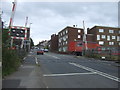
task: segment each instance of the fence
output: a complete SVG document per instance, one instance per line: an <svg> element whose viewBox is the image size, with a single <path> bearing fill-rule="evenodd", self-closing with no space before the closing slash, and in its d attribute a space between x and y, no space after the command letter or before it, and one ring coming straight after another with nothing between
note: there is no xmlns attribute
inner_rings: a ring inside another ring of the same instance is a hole
<svg viewBox="0 0 120 90"><path fill-rule="evenodd" d="M88 50L86 51L85 52L85 56L95 58L97 58L109 60L120 60L120 51L118 50Z"/></svg>

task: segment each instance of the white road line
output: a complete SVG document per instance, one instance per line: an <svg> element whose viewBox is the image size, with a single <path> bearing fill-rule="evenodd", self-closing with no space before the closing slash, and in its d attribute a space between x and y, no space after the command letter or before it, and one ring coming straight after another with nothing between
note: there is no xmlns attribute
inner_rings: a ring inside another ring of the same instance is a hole
<svg viewBox="0 0 120 90"><path fill-rule="evenodd" d="M45 54L48 56L52 57L56 59L61 59L55 56Z"/></svg>
<svg viewBox="0 0 120 90"><path fill-rule="evenodd" d="M26 58L25 56L23 60L27 59Z"/></svg>
<svg viewBox="0 0 120 90"><path fill-rule="evenodd" d="M2 66L2 62L0 62L0 68Z"/></svg>
<svg viewBox="0 0 120 90"><path fill-rule="evenodd" d="M91 73L72 73L60 74L46 74L42 75L46 77L47 75L47 77L52 76L64 76L77 75L84 75L93 74L97 74L93 72L89 72Z"/></svg>
<svg viewBox="0 0 120 90"><path fill-rule="evenodd" d="M90 71L97 74L105 77L115 81L120 82L119 78L108 74L94 69L80 65L81 64L71 63L69 61L69 64L73 65L80 68L84 69L88 71Z"/></svg>
<svg viewBox="0 0 120 90"><path fill-rule="evenodd" d="M35 59L36 64L38 64L38 61L36 56Z"/></svg>

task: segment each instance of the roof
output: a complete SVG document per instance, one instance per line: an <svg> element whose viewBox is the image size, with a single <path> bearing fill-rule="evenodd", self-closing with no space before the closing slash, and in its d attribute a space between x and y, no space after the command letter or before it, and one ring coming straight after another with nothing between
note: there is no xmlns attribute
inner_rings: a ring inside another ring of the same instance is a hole
<svg viewBox="0 0 120 90"><path fill-rule="evenodd" d="M82 28L74 27L70 26L66 26L65 28L58 32L59 33L68 28L80 29L84 29Z"/></svg>
<svg viewBox="0 0 120 90"><path fill-rule="evenodd" d="M116 27L104 26L95 26L90 29L92 29L97 27L108 28L120 29L120 28Z"/></svg>

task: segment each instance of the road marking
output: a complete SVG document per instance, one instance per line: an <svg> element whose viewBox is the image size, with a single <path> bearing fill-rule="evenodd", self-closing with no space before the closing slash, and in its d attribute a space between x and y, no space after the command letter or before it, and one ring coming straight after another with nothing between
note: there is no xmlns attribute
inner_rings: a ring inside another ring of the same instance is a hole
<svg viewBox="0 0 120 90"><path fill-rule="evenodd" d="M36 64L38 64L38 61L36 56L35 59Z"/></svg>
<svg viewBox="0 0 120 90"><path fill-rule="evenodd" d="M0 62L0 68L2 66L2 62Z"/></svg>
<svg viewBox="0 0 120 90"><path fill-rule="evenodd" d="M69 64L73 65L80 68L84 69L88 71L90 71L97 74L105 77L115 81L120 82L119 78L108 74L94 69L80 65L81 64L71 63L69 61Z"/></svg>
<svg viewBox="0 0 120 90"><path fill-rule="evenodd" d="M25 56L23 60L27 59L26 58Z"/></svg>
<svg viewBox="0 0 120 90"><path fill-rule="evenodd" d="M48 56L52 57L56 59L61 59L55 56L45 54Z"/></svg>
<svg viewBox="0 0 120 90"><path fill-rule="evenodd" d="M27 56L31 56L33 55L29 55Z"/></svg>
<svg viewBox="0 0 120 90"><path fill-rule="evenodd" d="M72 73L60 74L44 74L43 76L47 77L46 76L48 77L51 76L64 76L77 75L84 75L93 74L97 74L95 72L92 72L88 73Z"/></svg>

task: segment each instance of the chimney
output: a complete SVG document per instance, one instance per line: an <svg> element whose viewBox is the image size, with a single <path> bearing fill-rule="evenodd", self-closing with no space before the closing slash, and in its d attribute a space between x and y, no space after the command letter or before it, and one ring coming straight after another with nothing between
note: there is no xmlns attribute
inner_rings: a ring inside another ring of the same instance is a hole
<svg viewBox="0 0 120 90"><path fill-rule="evenodd" d="M72 26L75 27L75 25Z"/></svg>

